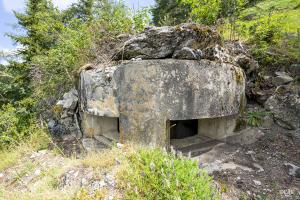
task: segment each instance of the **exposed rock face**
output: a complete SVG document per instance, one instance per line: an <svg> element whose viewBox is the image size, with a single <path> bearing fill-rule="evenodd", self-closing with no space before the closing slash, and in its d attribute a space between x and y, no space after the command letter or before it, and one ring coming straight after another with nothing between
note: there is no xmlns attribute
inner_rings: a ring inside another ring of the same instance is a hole
<svg viewBox="0 0 300 200"><path fill-rule="evenodd" d="M271 97L266 101L265 106L267 109L271 111L274 116L276 123L280 126L287 129L292 130L300 130L300 98L298 94L293 90L293 86L289 85L291 86L279 86ZM300 138L299 131L298 133L298 134Z"/></svg>
<svg viewBox="0 0 300 200"><path fill-rule="evenodd" d="M68 92L64 94L63 99L57 102L56 107L56 111L59 116L59 120L58 121L54 121L53 119L48 122L48 127L51 133L55 134L56 135L64 137L65 135L70 134L75 137L80 137L78 120L77 118L78 96L78 91L73 88ZM70 137L67 136L68 141Z"/></svg>
<svg viewBox="0 0 300 200"><path fill-rule="evenodd" d="M137 36L125 42L124 46L118 54L117 58L120 59L129 60L133 58L152 59L161 59L170 58L194 60L201 59L205 59L227 61L230 59L227 50L222 47L222 41L220 35L208 27L204 27L194 24L184 24L184 25L172 27L155 27L146 30Z"/></svg>

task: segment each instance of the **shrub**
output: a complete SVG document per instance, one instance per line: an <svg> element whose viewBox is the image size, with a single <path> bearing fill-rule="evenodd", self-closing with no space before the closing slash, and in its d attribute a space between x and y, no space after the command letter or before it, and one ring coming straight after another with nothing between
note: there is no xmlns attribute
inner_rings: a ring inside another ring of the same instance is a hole
<svg viewBox="0 0 300 200"><path fill-rule="evenodd" d="M250 41L261 46L266 45L278 44L282 35L280 24L280 19L272 17L268 17L257 21L249 28L251 37Z"/></svg>
<svg viewBox="0 0 300 200"><path fill-rule="evenodd" d="M211 25L216 23L221 7L221 0L201 0L203 1L195 0L178 0L180 3L181 4L185 6L189 6L191 8L191 12L190 13L191 17L195 22L202 23L207 25Z"/></svg>
<svg viewBox="0 0 300 200"><path fill-rule="evenodd" d="M213 199L219 199L219 195L216 189L212 185L212 179L205 171L199 170L197 163L185 158L177 158L173 155L168 154L157 149L153 150L141 150L137 153L129 156L129 166L125 173L124 180L129 183L125 187L125 199Z"/></svg>
<svg viewBox="0 0 300 200"><path fill-rule="evenodd" d="M20 143L24 138L26 138L36 131L40 130L35 120L35 116L34 111L35 101L30 98L26 98L21 101L17 102L13 104L7 104L3 105L0 109L0 150L8 147L11 145L16 145Z"/></svg>

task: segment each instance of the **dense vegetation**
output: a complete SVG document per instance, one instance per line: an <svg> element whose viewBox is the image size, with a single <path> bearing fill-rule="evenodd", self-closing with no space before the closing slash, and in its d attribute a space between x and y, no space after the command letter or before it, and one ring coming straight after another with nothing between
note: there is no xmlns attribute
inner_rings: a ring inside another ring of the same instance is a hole
<svg viewBox="0 0 300 200"><path fill-rule="evenodd" d="M263 67L278 66L284 64L289 64L298 60L300 56L299 48L300 38L299 34L300 26L300 4L299 0L280 0L276 1L270 0L206 0L202 1L194 0L156 0L157 4L153 10L153 17L155 25L173 25L177 22L187 22L191 21L213 26L223 35L224 39L234 40L239 39L250 45L252 50L253 55L260 63ZM167 20L169 16L172 16L172 20ZM174 6L178 9L173 9Z"/></svg>
<svg viewBox="0 0 300 200"><path fill-rule="evenodd" d="M128 33L133 34L142 30L150 21L149 13L147 9L137 11L134 15L131 10L126 7L123 2L113 3L108 0L81 0L66 10L61 11L53 5L50 0L28 0L25 11L20 13L14 12L23 34L10 34L10 37L18 44L24 47L19 52L19 58L24 62L19 62L11 61L8 66L0 65L0 87L1 91L0 102L0 113L1 117L0 130L0 149L20 141L23 138L31 134L32 130L29 127L43 124L46 116L51 114L51 110L56 99L62 96L63 93L73 85L74 79L73 72L81 66L86 63L93 60L96 56L97 49L102 40L113 38L122 33Z"/></svg>

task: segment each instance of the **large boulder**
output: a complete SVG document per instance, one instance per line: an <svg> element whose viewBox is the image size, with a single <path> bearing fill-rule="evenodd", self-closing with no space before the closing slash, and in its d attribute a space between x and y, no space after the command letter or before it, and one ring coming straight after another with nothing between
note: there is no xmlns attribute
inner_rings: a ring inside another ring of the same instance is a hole
<svg viewBox="0 0 300 200"><path fill-rule="evenodd" d="M205 59L214 60L229 61L230 57L227 50L223 46L220 35L215 31L208 27L202 26L195 24L183 24L183 25L171 27L170 26L160 27L150 27L140 34L127 41L119 51L117 59L129 60L133 58L152 59L163 59L168 58L183 59L194 60Z"/></svg>

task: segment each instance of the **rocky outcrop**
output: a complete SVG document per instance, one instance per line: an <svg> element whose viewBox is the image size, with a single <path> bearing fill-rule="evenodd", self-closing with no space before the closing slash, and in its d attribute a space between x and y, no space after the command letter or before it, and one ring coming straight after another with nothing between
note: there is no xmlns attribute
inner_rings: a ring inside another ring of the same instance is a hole
<svg viewBox="0 0 300 200"><path fill-rule="evenodd" d="M62 99L58 101L53 111L57 114L58 120L51 119L48 123L48 127L51 133L64 138L66 140L70 140L74 139L78 137L81 137L81 133L79 125L77 113L78 113L78 92L77 90L73 88L68 92L64 94ZM70 134L73 137L69 137Z"/></svg>
<svg viewBox="0 0 300 200"><path fill-rule="evenodd" d="M222 47L222 41L220 35L209 27L205 27L194 24L185 24L180 26L170 27L169 26L163 27L155 27L147 29L140 34L127 41L119 52L116 58L120 60L129 60L133 58L152 59L159 59L172 58L177 59L198 60L202 59L217 60L224 62L229 62L230 58L228 51Z"/></svg>
<svg viewBox="0 0 300 200"><path fill-rule="evenodd" d="M295 86L291 85L287 85L289 86L279 86L271 97L267 100L265 104L265 108L269 110L273 115L275 120L278 125L289 130L300 130L300 102L299 91L297 92L294 90L299 90L295 84Z"/></svg>

